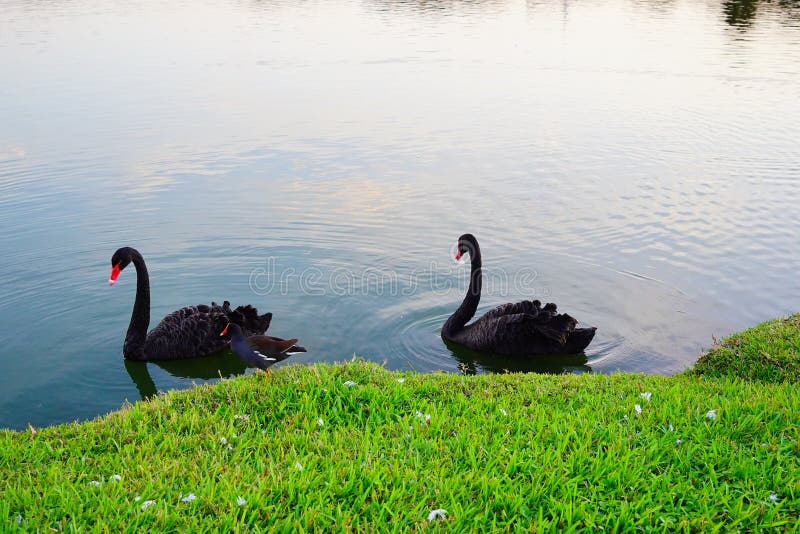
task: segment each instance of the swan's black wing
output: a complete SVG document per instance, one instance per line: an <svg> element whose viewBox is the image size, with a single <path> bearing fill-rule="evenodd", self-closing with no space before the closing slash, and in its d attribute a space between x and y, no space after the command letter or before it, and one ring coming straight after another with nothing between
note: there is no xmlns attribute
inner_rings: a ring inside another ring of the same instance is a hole
<svg viewBox="0 0 800 534"><path fill-rule="evenodd" d="M547 303L543 309L539 300L523 301L515 303L507 303L496 307L484 314L481 319L499 318L505 315L520 314L526 314L535 316L539 316L542 312L546 312L551 315L556 314L556 305L553 303Z"/></svg>
<svg viewBox="0 0 800 534"><path fill-rule="evenodd" d="M595 328L576 329L577 321L567 314L555 314L555 305L548 304L535 315L526 313L487 314L465 329L462 340L456 340L476 350L510 355L561 354L581 352L594 337Z"/></svg>
<svg viewBox="0 0 800 534"><path fill-rule="evenodd" d="M225 301L221 307L217 304L189 306L175 311L168 315L148 333L145 344L145 356L147 360L169 360L190 358L208 355L221 350L227 346L228 341L219 335L229 322L237 323L246 331L262 329L256 333L263 333L269 325L271 313L259 316L256 309L251 306L241 306L232 311L229 302Z"/></svg>
<svg viewBox="0 0 800 534"><path fill-rule="evenodd" d="M213 303L211 306L205 305L188 306L175 311L166 316L148 333L145 344L145 355L147 360L167 360L182 359L203 356L223 349L226 345L226 340L220 337L219 333L224 329L228 322L228 318L223 308Z"/></svg>
<svg viewBox="0 0 800 534"><path fill-rule="evenodd" d="M237 324L241 327L245 337L253 335L260 335L265 333L269 326L272 318L272 313L267 313L263 315L259 315L257 309L251 305L239 306L235 310L231 310L229 301L223 302L223 308L228 316L230 322Z"/></svg>

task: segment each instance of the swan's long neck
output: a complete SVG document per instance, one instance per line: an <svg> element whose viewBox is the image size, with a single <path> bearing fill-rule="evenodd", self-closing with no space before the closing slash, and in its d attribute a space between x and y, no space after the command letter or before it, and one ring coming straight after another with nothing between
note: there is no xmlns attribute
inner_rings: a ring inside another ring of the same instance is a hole
<svg viewBox="0 0 800 534"><path fill-rule="evenodd" d="M150 320L150 299L149 276L143 257L137 252L133 252L132 259L137 275L137 283L136 298L123 349L124 356L129 359L140 360L144 358L145 341Z"/></svg>
<svg viewBox="0 0 800 534"><path fill-rule="evenodd" d="M479 305L482 285L481 253L477 242L475 242L471 254L471 270L469 287L464 299L459 307L450 317L443 327L442 332L447 338L461 330L474 315Z"/></svg>

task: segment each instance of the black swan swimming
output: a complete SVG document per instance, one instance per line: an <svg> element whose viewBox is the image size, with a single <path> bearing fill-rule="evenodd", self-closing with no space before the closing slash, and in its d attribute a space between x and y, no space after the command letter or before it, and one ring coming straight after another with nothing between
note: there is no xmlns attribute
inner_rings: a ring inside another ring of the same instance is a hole
<svg viewBox="0 0 800 534"><path fill-rule="evenodd" d="M129 326L123 348L123 354L126 359L142 361L186 359L208 355L224 349L228 343L217 334L229 323L240 324L248 334L260 334L266 331L273 315L269 313L259 316L257 309L249 305L237 307L234 311L227 300L221 306L213 302L209 305L186 306L165 316L148 334L147 330L150 322L150 296L149 277L143 257L137 250L130 247L122 247L115 252L111 260L112 268L109 280L110 286L115 283L121 271L131 263L135 266L137 277L136 297Z"/></svg>
<svg viewBox="0 0 800 534"><path fill-rule="evenodd" d="M471 274L469 288L463 302L442 327L441 334L445 339L478 351L509 355L572 354L582 352L594 337L596 328L575 328L578 321L566 314L558 314L556 304L548 303L543 308L538 300L504 304L489 311L471 324L465 325L475 314L480 300L482 280L481 254L477 239L472 234L464 234L458 239L456 260L468 253L471 257Z"/></svg>
<svg viewBox="0 0 800 534"><path fill-rule="evenodd" d="M229 333L231 340L231 349L240 359L250 366L259 368L266 371L272 365L289 357L292 353L307 351L304 347L295 345L298 339L290 339L286 340L276 337L261 335L253 335L246 337L238 325L230 322L219 335L224 336Z"/></svg>

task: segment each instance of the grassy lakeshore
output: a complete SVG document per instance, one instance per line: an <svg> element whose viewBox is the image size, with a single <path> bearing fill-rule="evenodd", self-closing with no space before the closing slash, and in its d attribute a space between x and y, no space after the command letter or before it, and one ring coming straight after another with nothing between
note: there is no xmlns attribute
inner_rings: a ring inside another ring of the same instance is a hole
<svg viewBox="0 0 800 534"><path fill-rule="evenodd" d="M800 383L800 313L789 317L770 320L727 338L700 357L693 371L709 377L731 376L749 380L768 382L780 382L784 381Z"/></svg>
<svg viewBox="0 0 800 534"><path fill-rule="evenodd" d="M745 333L705 355L696 370L671 377L634 374L552 376L529 374L467 376L386 372L380 365L359 360L340 365L287 366L266 377L260 373L160 396L89 422L21 432L0 431L0 531L226 531L402 531L414 529L458 531L536 531L595 530L718 531L797 530L800 513L800 393L790 371L800 358L797 351L776 352L800 341L796 316L782 321L790 327ZM728 360L753 356L743 348L756 343L760 362L778 367L744 382L734 371L747 368ZM444 517L427 521L430 511L446 509ZM733 349L727 360L717 352Z"/></svg>

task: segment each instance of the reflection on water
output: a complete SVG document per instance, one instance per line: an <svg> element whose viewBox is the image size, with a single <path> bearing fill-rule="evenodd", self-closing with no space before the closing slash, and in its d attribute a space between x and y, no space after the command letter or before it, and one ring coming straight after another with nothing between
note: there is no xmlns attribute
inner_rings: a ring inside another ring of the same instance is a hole
<svg viewBox="0 0 800 534"><path fill-rule="evenodd" d="M126 370L137 389L142 400L155 396L159 391L149 371L148 366L155 366L166 372L172 377L178 378L207 380L221 378L225 378L244 374L247 368L243 361L229 351L205 357L186 360L143 362L124 360L124 365Z"/></svg>
<svg viewBox="0 0 800 534"><path fill-rule="evenodd" d="M800 22L800 3L795 0L780 0L776 2L757 0L728 0L723 2L723 12L725 16L725 22L730 25L742 29L746 29L754 23L759 12L764 12L777 15L778 20L791 26L797 27Z"/></svg>
<svg viewBox="0 0 800 534"><path fill-rule="evenodd" d="M111 253L126 244L144 252L152 280L152 323L181 306L227 300L274 313L270 334L299 338L310 352L292 357L287 364L348 359L355 353L398 369L464 371L610 372L619 369L667 374L685 369L715 337L797 309L800 208L797 140L800 136L800 11L796 2L510 1L159 2L119 3L79 0L72 2L0 2L0 228L0 425L21 428L96 416L131 400L244 372L241 362L228 354L192 362L124 363L120 353L134 298L135 278L129 277L110 290L106 283ZM467 231L480 238L487 278L513 282L487 285L477 316L497 305L530 297L550 302L599 331L581 360L505 361L446 347L438 333L463 297L469 267L452 263L450 251L456 238Z"/></svg>
<svg viewBox="0 0 800 534"><path fill-rule="evenodd" d="M554 374L591 372L591 368L587 363L587 358L585 354L563 355L551 355L539 357L520 358L479 352L453 343L442 338L442 340L458 362L463 374L476 374L480 372L505 373L514 372L530 372Z"/></svg>
<svg viewBox="0 0 800 534"><path fill-rule="evenodd" d="M758 0L734 0L724 2L723 7L726 23L732 26L743 27L749 26L755 16Z"/></svg>

